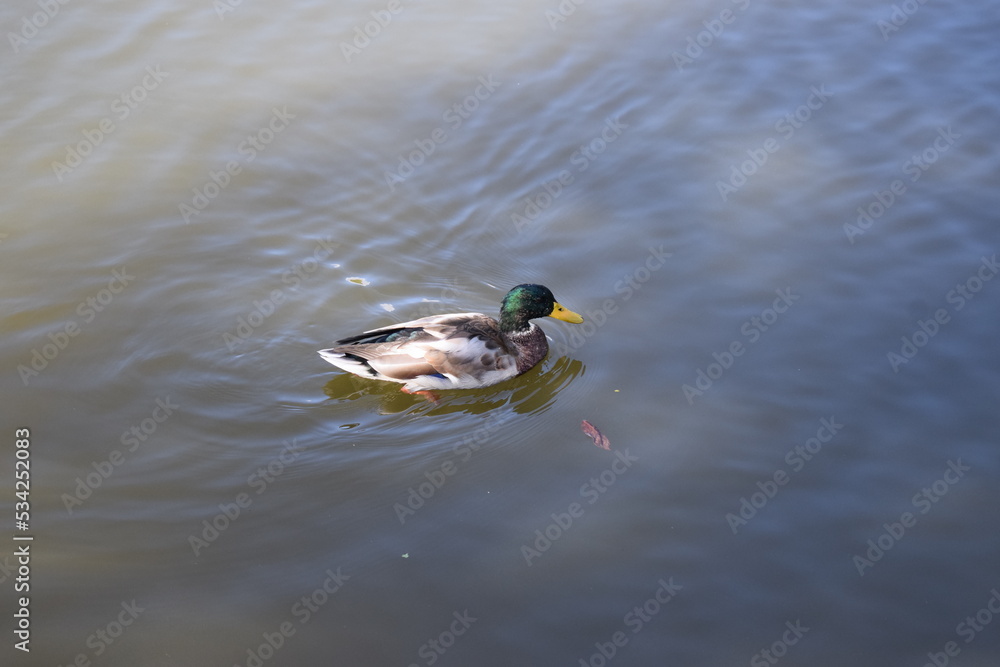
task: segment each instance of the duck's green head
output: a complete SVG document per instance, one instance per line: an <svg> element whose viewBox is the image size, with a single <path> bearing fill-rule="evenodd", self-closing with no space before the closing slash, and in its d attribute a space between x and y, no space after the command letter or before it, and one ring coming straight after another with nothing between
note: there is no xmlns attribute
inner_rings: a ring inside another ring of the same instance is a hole
<svg viewBox="0 0 1000 667"><path fill-rule="evenodd" d="M583 318L578 314L567 309L557 302L549 289L541 285L533 284L522 284L516 286L507 293L501 304L500 329L505 332L520 331L527 328L529 320L547 316L573 323L583 322Z"/></svg>

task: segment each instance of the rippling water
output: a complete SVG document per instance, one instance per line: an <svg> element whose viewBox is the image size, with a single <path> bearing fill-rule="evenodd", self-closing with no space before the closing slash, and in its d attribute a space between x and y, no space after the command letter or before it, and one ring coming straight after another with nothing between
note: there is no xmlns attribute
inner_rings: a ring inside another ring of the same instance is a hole
<svg viewBox="0 0 1000 667"><path fill-rule="evenodd" d="M17 0L0 10L7 39L0 103L6 195L0 205L5 466L13 469L15 428L31 429L30 656L3 642L12 664L179 665L692 665L995 664L1000 657L997 481L998 168L1000 17L990 3L672 3L298 2L275 7L248 2L47 4ZM548 359L523 377L486 390L444 393L438 405L337 371L314 353L341 335L435 313L496 310L504 291L519 282L541 282L587 323L540 322L553 343ZM3 559L4 614L16 613L13 540ZM586 418L610 439L611 451L595 448L579 429ZM4 515L15 510L13 475L4 474Z"/></svg>

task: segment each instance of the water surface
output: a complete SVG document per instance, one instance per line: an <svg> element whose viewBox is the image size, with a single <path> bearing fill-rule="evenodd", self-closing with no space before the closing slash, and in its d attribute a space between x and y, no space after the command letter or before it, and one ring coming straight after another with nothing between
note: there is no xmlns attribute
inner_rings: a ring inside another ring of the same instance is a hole
<svg viewBox="0 0 1000 667"><path fill-rule="evenodd" d="M954 641L954 665L995 665L1000 648L989 602L1000 584L996 519L997 265L998 14L987 3L870 5L861 2L561 3L368 3L64 4L49 18L22 0L0 9L8 41L0 102L6 196L0 206L5 452L13 463L15 428L31 430L31 656L3 644L11 664L70 664L81 654L94 665L513 665L924 664ZM544 283L587 323L539 322L551 339L551 356L525 376L486 390L446 393L437 404L340 373L314 353L341 336L434 313L496 310L505 290L520 282ZM599 450L579 429L586 418L609 438L611 451ZM12 575L3 571L5 614L15 610Z"/></svg>

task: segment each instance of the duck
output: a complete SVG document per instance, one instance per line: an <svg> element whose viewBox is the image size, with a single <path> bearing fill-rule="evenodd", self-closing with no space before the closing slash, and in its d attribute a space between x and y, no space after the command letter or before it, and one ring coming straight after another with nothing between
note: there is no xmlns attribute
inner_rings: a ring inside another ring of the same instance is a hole
<svg viewBox="0 0 1000 667"><path fill-rule="evenodd" d="M435 315L371 330L335 341L335 347L317 351L326 361L343 370L361 377L403 384L401 391L408 394L431 393L435 390L468 389L487 387L525 373L539 363L549 352L545 332L531 320L547 316L569 323L582 323L582 316L562 306L546 286L526 283L513 287L503 298L498 319L474 312Z"/></svg>

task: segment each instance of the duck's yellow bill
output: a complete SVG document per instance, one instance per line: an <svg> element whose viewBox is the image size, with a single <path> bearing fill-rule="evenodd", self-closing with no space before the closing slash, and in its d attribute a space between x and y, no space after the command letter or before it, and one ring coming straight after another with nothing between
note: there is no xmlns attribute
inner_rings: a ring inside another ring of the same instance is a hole
<svg viewBox="0 0 1000 667"><path fill-rule="evenodd" d="M557 319L571 323L580 323L584 321L582 316L574 312L567 309L556 301L549 316Z"/></svg>

